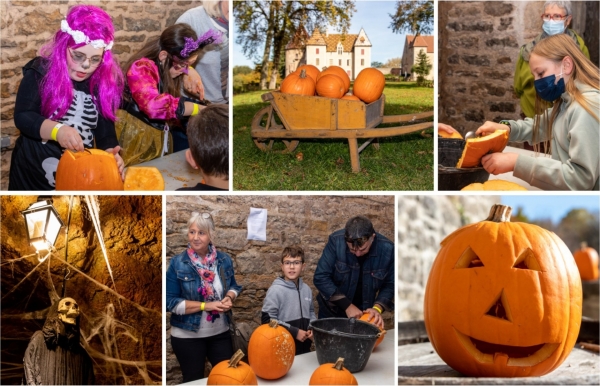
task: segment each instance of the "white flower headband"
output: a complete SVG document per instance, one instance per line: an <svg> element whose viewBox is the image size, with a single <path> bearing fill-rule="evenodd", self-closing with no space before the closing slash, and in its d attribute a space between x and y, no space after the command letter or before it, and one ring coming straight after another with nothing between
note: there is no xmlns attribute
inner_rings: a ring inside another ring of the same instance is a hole
<svg viewBox="0 0 600 386"><path fill-rule="evenodd" d="M61 20L61 30L66 33L72 36L76 44L86 43L91 45L95 48L104 48L110 51L113 45L113 41L111 41L107 44L101 39L94 40L90 40L88 36L86 36L84 32L76 30L72 30L68 24L67 20Z"/></svg>

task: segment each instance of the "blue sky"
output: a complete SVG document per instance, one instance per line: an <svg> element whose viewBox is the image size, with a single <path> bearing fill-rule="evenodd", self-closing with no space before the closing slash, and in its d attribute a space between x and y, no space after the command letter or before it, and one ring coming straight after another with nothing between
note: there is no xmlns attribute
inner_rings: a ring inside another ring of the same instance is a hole
<svg viewBox="0 0 600 386"><path fill-rule="evenodd" d="M600 207L600 197L596 196L573 196L569 195L559 196L535 196L531 195L523 196L509 196L501 196L502 203L511 206L515 212L518 207L522 207L525 215L531 219L539 220L544 219L551 219L555 225L572 209L586 209L590 212L597 212Z"/></svg>
<svg viewBox="0 0 600 386"><path fill-rule="evenodd" d="M389 59L402 56L406 34L401 34L393 33L390 27L391 19L388 14L393 14L395 10L395 1L355 1L356 9L352 18L349 33L356 34L363 28L372 44L372 61L378 61L384 63ZM233 38L233 65L238 66L245 65L254 68L254 62L243 55L240 46L235 43L235 38ZM338 33L334 29L329 28L330 33ZM263 48L259 50L262 52Z"/></svg>

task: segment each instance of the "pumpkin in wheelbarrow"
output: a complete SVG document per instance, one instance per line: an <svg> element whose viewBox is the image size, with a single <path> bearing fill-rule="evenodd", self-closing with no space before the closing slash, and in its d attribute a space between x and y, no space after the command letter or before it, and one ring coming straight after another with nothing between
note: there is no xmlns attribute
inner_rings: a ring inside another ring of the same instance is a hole
<svg viewBox="0 0 600 386"><path fill-rule="evenodd" d="M56 190L123 190L123 182L114 155L103 150L95 149L86 149L77 153L70 150L65 150L59 161L56 172L56 182L55 186Z"/></svg>

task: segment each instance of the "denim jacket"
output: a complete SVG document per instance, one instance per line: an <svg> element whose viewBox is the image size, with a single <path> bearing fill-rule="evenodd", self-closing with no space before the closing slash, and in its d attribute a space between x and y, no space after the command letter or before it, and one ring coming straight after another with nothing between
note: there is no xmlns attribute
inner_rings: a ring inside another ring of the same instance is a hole
<svg viewBox="0 0 600 386"><path fill-rule="evenodd" d="M187 249L185 251L171 259L166 276L166 300L167 312L171 312L183 300L199 301L204 301L203 297L198 291L201 278L197 271L192 265L191 261L187 254ZM237 291L238 297L243 288L236 283L232 262L230 256L223 252L217 251L217 268L223 287L224 294L231 289ZM187 330L197 332L200 326L202 311L190 314L182 315L171 313L171 325ZM229 313L225 313L227 322L230 322Z"/></svg>
<svg viewBox="0 0 600 386"><path fill-rule="evenodd" d="M329 236L329 240L317 265L313 282L319 293L317 297L319 305L319 317L345 317L345 311L341 309L328 300L336 293L345 295L348 299L352 300L357 289L358 277L360 270L360 266L356 257L348 248L344 237L345 232L342 228ZM377 233L363 265L363 280L362 293L363 301L362 310L372 307L375 303L379 303L389 310L394 310L394 244L383 235Z"/></svg>

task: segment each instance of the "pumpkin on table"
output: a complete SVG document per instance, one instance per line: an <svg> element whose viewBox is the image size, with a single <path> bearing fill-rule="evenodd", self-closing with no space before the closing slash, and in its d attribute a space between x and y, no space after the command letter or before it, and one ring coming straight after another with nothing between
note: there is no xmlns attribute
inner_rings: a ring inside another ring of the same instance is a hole
<svg viewBox="0 0 600 386"><path fill-rule="evenodd" d="M378 327L380 331L381 335L380 336L377 340L374 346L373 350L383 341L386 331L385 329ZM374 321L373 320L369 321L369 320L371 317L371 315L367 313L365 313L358 319L375 325Z"/></svg>
<svg viewBox="0 0 600 386"><path fill-rule="evenodd" d="M513 182L497 179L499 180L489 180L483 183L473 183L468 185L461 189L461 191L527 191L527 189Z"/></svg>
<svg viewBox="0 0 600 386"><path fill-rule="evenodd" d="M282 81L280 89L281 92L284 93L309 96L313 96L315 93L315 81L309 76L307 74L305 69L303 69L299 72L295 72L289 75Z"/></svg>
<svg viewBox="0 0 600 386"><path fill-rule="evenodd" d="M339 357L335 364L331 363L325 363L318 367L313 373L309 381L309 385L359 385L355 377L350 371L343 367L344 358Z"/></svg>
<svg viewBox="0 0 600 386"><path fill-rule="evenodd" d="M424 316L426 328L432 345L441 358L455 370L472 377L508 377L539 376L549 373L560 365L570 353L576 341L581 323L582 307L582 287L574 260L568 248L556 234L532 224L510 222L510 206L494 205L487 220L460 228L445 238L429 274L424 299Z"/></svg>
<svg viewBox="0 0 600 386"><path fill-rule="evenodd" d="M240 348L235 354L234 354L230 360L226 360L219 363L212 368L207 380L207 385L258 385L257 379L251 367L240 359L243 359L244 354Z"/></svg>
<svg viewBox="0 0 600 386"><path fill-rule="evenodd" d="M70 150L65 150L59 161L56 172L56 179L55 186L56 190L123 190L124 186L118 168L114 155L103 150L95 149L86 149L77 153Z"/></svg>
<svg viewBox="0 0 600 386"><path fill-rule="evenodd" d="M322 75L317 82L316 87L316 91L319 96L338 99L342 97L345 93L344 85L342 79L338 76L330 73L326 74L322 73Z"/></svg>
<svg viewBox="0 0 600 386"><path fill-rule="evenodd" d="M580 274L581 280L597 280L599 276L598 268L599 256L597 252L594 248L588 247L586 242L581 242L581 248L574 253L574 258Z"/></svg>
<svg viewBox="0 0 600 386"><path fill-rule="evenodd" d="M374 68L365 68L359 73L354 82L353 89L353 95L357 96L361 100L366 103L371 103L379 99L382 95L385 84L385 76L378 70Z"/></svg>
<svg viewBox="0 0 600 386"><path fill-rule="evenodd" d="M130 166L125 170L124 189L126 191L165 191L165 183L161 173L156 167L144 167Z"/></svg>
<svg viewBox="0 0 600 386"><path fill-rule="evenodd" d="M248 347L248 357L249 363L256 375L262 378L271 380L280 378L287 374L293 363L295 355L295 343L291 334L283 327L278 325L277 320L271 319L270 323L259 326L251 335Z"/></svg>

